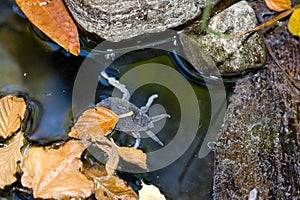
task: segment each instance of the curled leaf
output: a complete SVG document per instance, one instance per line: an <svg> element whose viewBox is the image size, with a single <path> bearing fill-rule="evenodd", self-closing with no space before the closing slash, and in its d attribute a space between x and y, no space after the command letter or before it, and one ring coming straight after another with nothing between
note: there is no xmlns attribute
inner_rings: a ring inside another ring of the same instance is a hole
<svg viewBox="0 0 300 200"><path fill-rule="evenodd" d="M71 140L61 147L57 149L40 147L30 147L23 161L22 167L23 174L21 180L23 186L32 188L34 197L37 198L49 198L60 199L73 197L76 198L86 197L90 196L94 187L93 182L87 179L80 171L82 164L80 157L86 146L83 142Z"/></svg>
<svg viewBox="0 0 300 200"><path fill-rule="evenodd" d="M54 41L71 53L75 55L79 55L80 49L79 38L77 28L71 17L68 12L62 0L16 0L16 2L20 8L31 22L36 26Z"/></svg>
<svg viewBox="0 0 300 200"><path fill-rule="evenodd" d="M96 147L107 153L108 159L105 165L107 171L109 175L113 175L118 166L121 157L125 162L130 163L143 169L147 169L146 162L146 154L139 150L133 148L121 147L117 146L113 141L108 139L106 135L110 134L115 127L120 117L131 115L133 113L126 113L125 115L121 116L116 115L115 113L108 109L103 107L98 106L93 109L86 110L79 118L75 124L72 128L68 136L75 138L85 140L92 140L92 142L95 142ZM89 148L90 153L95 154L101 153L99 151L95 152L92 148Z"/></svg>
<svg viewBox="0 0 300 200"><path fill-rule="evenodd" d="M0 137L2 137L5 139L9 137L14 133L20 128L21 122L23 119L26 108L26 106L25 102L23 98L18 98L14 96L6 96L0 99Z"/></svg>
<svg viewBox="0 0 300 200"><path fill-rule="evenodd" d="M272 10L280 12L281 11L287 10L291 8L291 1L289 0L265 0L267 7Z"/></svg>
<svg viewBox="0 0 300 200"><path fill-rule="evenodd" d="M116 170L121 158L128 164L132 164L134 167L138 167L140 169L146 170L147 168L146 160L147 160L146 154L141 151L142 150L132 148L130 147L120 147L116 145L112 139L110 140L105 137L102 137L102 139L98 138L96 144L97 147L103 151L108 154L108 160L105 165L107 171L109 175L113 175L115 171Z"/></svg>
<svg viewBox="0 0 300 200"><path fill-rule="evenodd" d="M121 158L128 163L131 163L137 166L142 169L147 169L146 161L147 159L146 154L141 150L129 147L118 147L118 151Z"/></svg>
<svg viewBox="0 0 300 200"><path fill-rule="evenodd" d="M24 137L23 138L23 133L19 133L13 137L11 142L6 147L0 148L0 189L2 189L6 186L11 184L17 180L15 176L14 176L17 171L17 162L21 160L22 160L22 155L20 151L20 149L23 145Z"/></svg>
<svg viewBox="0 0 300 200"><path fill-rule="evenodd" d="M146 185L146 184L142 182L142 186L143 186L141 190L139 192L139 200L164 200L166 199L164 195L161 194L158 188L153 185Z"/></svg>
<svg viewBox="0 0 300 200"><path fill-rule="evenodd" d="M115 127L118 121L119 117L115 113L108 109L103 107L96 107L93 109L89 109L84 112L79 118L75 124L72 128L70 133L69 134L70 137L73 137L79 139L92 139L98 135L98 134L102 134L107 135L111 133Z"/></svg>
<svg viewBox="0 0 300 200"><path fill-rule="evenodd" d="M288 28L290 32L291 33L296 36L300 37L300 7L299 7L295 9L291 16L289 20L288 27Z"/></svg>
<svg viewBox="0 0 300 200"><path fill-rule="evenodd" d="M96 142L96 146L103 151L108 155L108 159L105 165L106 171L107 171L109 175L113 175L115 171L116 170L120 159L119 158L119 154L117 146L108 139L106 137L102 136L103 137L97 137Z"/></svg>
<svg viewBox="0 0 300 200"><path fill-rule="evenodd" d="M86 175L94 180L96 186L95 195L96 199L101 200L125 199L136 200L138 199L138 197L131 187L126 184L123 180L113 175L108 175L104 167L100 166L95 167L94 165L93 167L89 169L84 172Z"/></svg>

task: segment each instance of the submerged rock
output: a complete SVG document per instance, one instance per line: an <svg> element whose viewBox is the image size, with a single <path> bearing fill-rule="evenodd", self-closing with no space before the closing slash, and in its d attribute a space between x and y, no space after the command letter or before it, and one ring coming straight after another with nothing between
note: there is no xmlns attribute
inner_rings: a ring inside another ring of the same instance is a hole
<svg viewBox="0 0 300 200"><path fill-rule="evenodd" d="M4 89L5 87L12 86L19 86L23 85L22 79L22 75L21 70L19 66L13 57L12 57L10 53L6 51L6 50L0 43L0 61L1 59L0 68L0 72L1 76L0 81L0 90Z"/></svg>
<svg viewBox="0 0 300 200"><path fill-rule="evenodd" d="M176 27L183 24L189 20L194 18L201 13L201 8L204 7L206 0L166 0L162 1L152 0L128 0L124 1L114 0L106 1L108 0L64 0L67 6L74 18L83 28L89 32L94 33L107 40L112 41L118 41L134 37L146 33L153 33L163 31L168 28Z"/></svg>
<svg viewBox="0 0 300 200"><path fill-rule="evenodd" d="M253 76L241 80L236 84L235 93L231 98L223 127L217 139L216 148L214 184L214 199L255 199L299 199L300 195L300 122L300 100L299 96L300 92L300 78L299 67L300 59L299 40L293 37L288 33L286 21L271 34L266 36L271 49L276 49L276 56L283 70L272 60L266 65L266 67Z"/></svg>
<svg viewBox="0 0 300 200"><path fill-rule="evenodd" d="M221 36L217 36L216 34L197 35L194 33L183 34L181 38L185 51L199 72L209 74L211 64L209 65L203 64L203 58L207 58L209 54L222 75L234 75L242 73L249 69L261 66L265 63L266 58L266 54L264 46L264 41L260 34L256 33L252 35L248 35L235 39L228 39ZM254 28L257 24L256 16L253 10L246 1L240 1L211 18L208 27L210 29L220 33L229 34L235 34Z"/></svg>

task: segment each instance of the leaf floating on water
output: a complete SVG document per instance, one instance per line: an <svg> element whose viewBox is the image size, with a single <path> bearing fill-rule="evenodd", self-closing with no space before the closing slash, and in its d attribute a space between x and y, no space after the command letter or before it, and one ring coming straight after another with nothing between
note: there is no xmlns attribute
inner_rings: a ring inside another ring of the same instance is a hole
<svg viewBox="0 0 300 200"><path fill-rule="evenodd" d="M281 11L287 10L291 8L291 1L289 0L265 0L267 7L272 10L280 12Z"/></svg>
<svg viewBox="0 0 300 200"><path fill-rule="evenodd" d="M85 174L90 177L94 180L96 186L95 195L96 199L101 200L126 199L135 200L139 199L137 195L130 186L129 186L121 179L113 175L108 175L104 167L100 166L94 166L86 171L85 170Z"/></svg>
<svg viewBox="0 0 300 200"><path fill-rule="evenodd" d="M110 140L105 137L101 138L103 139L98 138L97 141L96 146L108 154L108 160L106 164L105 163L106 169L109 175L113 175L115 171L116 170L120 160L120 157L126 162L134 165L142 169L146 170L147 168L146 160L147 160L146 154L142 151L138 149L135 149L131 147L120 147L116 145L112 139Z"/></svg>
<svg viewBox="0 0 300 200"><path fill-rule="evenodd" d="M79 141L71 140L61 147L57 149L53 149L41 147L31 147L24 158L22 167L23 175L21 179L22 185L29 188L32 188L34 197L37 198L49 198L60 199L73 197L76 198L85 198L91 195L94 187L93 182L87 179L80 171L82 164L80 157L82 153L86 148L87 144Z"/></svg>
<svg viewBox="0 0 300 200"><path fill-rule="evenodd" d="M79 118L78 120L72 128L68 136L75 138L85 140L92 140L98 148L105 152L108 156L108 160L105 165L107 171L109 175L113 175L120 161L120 157L125 161L134 165L138 166L139 168L146 169L146 155L140 150L132 148L124 147L120 147L116 145L113 141L108 139L106 135L110 134L115 127L117 123L119 118L123 116L119 116L110 110L106 108L97 106L93 109L86 110ZM124 116L128 116L132 113L126 113Z"/></svg>
<svg viewBox="0 0 300 200"><path fill-rule="evenodd" d="M157 187L153 185L146 185L146 184L142 182L142 186L143 186L141 190L139 190L139 200L164 200L166 199L164 195L162 194L161 193Z"/></svg>
<svg viewBox="0 0 300 200"><path fill-rule="evenodd" d="M80 49L79 38L77 28L71 17L68 12L62 0L16 0L16 2L20 8L31 22L36 26L54 41L71 53L75 55L79 55Z"/></svg>
<svg viewBox="0 0 300 200"><path fill-rule="evenodd" d="M26 105L24 99L22 98L18 98L14 96L6 96L0 99L0 137L2 137L5 139L9 137L19 129L26 109Z"/></svg>
<svg viewBox="0 0 300 200"><path fill-rule="evenodd" d="M73 137L79 139L91 139L95 137L99 134L102 134L107 135L111 133L115 127L118 121L119 117L115 113L108 109L103 107L95 107L94 109L90 109L85 111L79 118L78 120L72 128L70 133L69 134L70 137Z"/></svg>
<svg viewBox="0 0 300 200"><path fill-rule="evenodd" d="M141 150L129 147L118 147L118 151L121 158L125 161L129 163L131 163L141 168L141 169L147 169L146 159L147 160L146 154Z"/></svg>
<svg viewBox="0 0 300 200"><path fill-rule="evenodd" d="M96 146L103 151L108 155L108 160L105 165L106 171L107 171L109 175L113 175L115 171L116 170L120 159L119 158L119 154L117 146L113 143L107 138L102 135L103 136L98 136L96 139Z"/></svg>
<svg viewBox="0 0 300 200"><path fill-rule="evenodd" d="M126 185L126 183L121 179L115 176L111 176L107 175L109 176L101 177L96 179L97 184L99 184L95 194L96 199L100 200L121 199L129 199L131 200L138 199L137 195L130 186Z"/></svg>
<svg viewBox="0 0 300 200"><path fill-rule="evenodd" d="M11 143L6 146L7 147L0 148L0 189L3 189L4 187L13 183L17 180L15 176L14 176L17 171L17 162L21 160L22 160L22 155L20 151L20 149L23 145L24 137L23 138L23 133L19 133L13 137Z"/></svg>
<svg viewBox="0 0 300 200"><path fill-rule="evenodd" d="M296 36L300 37L300 7L299 7L295 9L291 16L289 20L288 27L288 28L290 32L291 33Z"/></svg>

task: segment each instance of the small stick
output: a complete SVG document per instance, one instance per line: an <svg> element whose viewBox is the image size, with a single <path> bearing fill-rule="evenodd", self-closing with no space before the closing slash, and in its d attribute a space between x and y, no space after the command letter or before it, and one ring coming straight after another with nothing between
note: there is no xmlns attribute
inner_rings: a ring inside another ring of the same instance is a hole
<svg viewBox="0 0 300 200"><path fill-rule="evenodd" d="M130 111L130 112L119 115L118 116L119 118L123 118L131 116L134 114L133 111Z"/></svg>
<svg viewBox="0 0 300 200"><path fill-rule="evenodd" d="M282 13L270 20L254 28L237 34L231 36L234 38L238 38L246 34L258 31L259 30L273 24L274 23L291 14L295 9L299 7L299 5L295 6L295 7L288 10Z"/></svg>

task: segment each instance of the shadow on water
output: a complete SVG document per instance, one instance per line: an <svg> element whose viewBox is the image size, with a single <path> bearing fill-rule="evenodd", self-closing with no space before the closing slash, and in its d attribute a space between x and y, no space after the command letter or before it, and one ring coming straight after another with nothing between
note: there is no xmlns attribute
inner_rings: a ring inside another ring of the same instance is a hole
<svg viewBox="0 0 300 200"><path fill-rule="evenodd" d="M32 103L39 102L32 106L37 113L34 120L39 122L31 122L39 126L30 129L29 139L40 144L44 144L63 140L67 138L67 133L72 123L71 102L72 104L72 89L76 74L84 58L71 56L60 50L54 49L43 42L32 33L32 29L28 22L11 12L11 3L2 4L3 0L0 0L0 11L5 10L5 15L0 17L0 43L7 52L9 52L19 65L22 76L21 85L17 85L27 91ZM210 97L207 87L190 82L191 85L194 90L198 100L201 116L198 131L192 144L184 154L174 162L168 166L160 170L140 175L146 182L156 184L169 199L211 199L213 179L213 152L209 153L205 158L201 159L197 156L211 118L210 107ZM156 84L148 84L137 89L132 95L130 101L136 105L141 106L145 104L149 96L155 93L159 95L154 104L162 104L166 112L172 116L165 124L158 124L153 129L160 132L156 135L166 143L172 140L180 122L180 106L173 93L166 87ZM178 67L170 53L159 50L147 49L142 51L134 51L116 60L109 68L110 72L114 74L123 74L130 69L134 68L147 63L159 63L177 69ZM98 89L96 95L96 103L111 94L112 88L99 83ZM152 151L161 147L150 139L143 139L140 147L146 151ZM121 133L114 136L118 144L127 145L132 145L133 139ZM131 176L125 173L118 174L126 178ZM147 74L141 74L137 79L147 76ZM18 83L11 79L11 85ZM170 79L173 77L166 77Z"/></svg>

